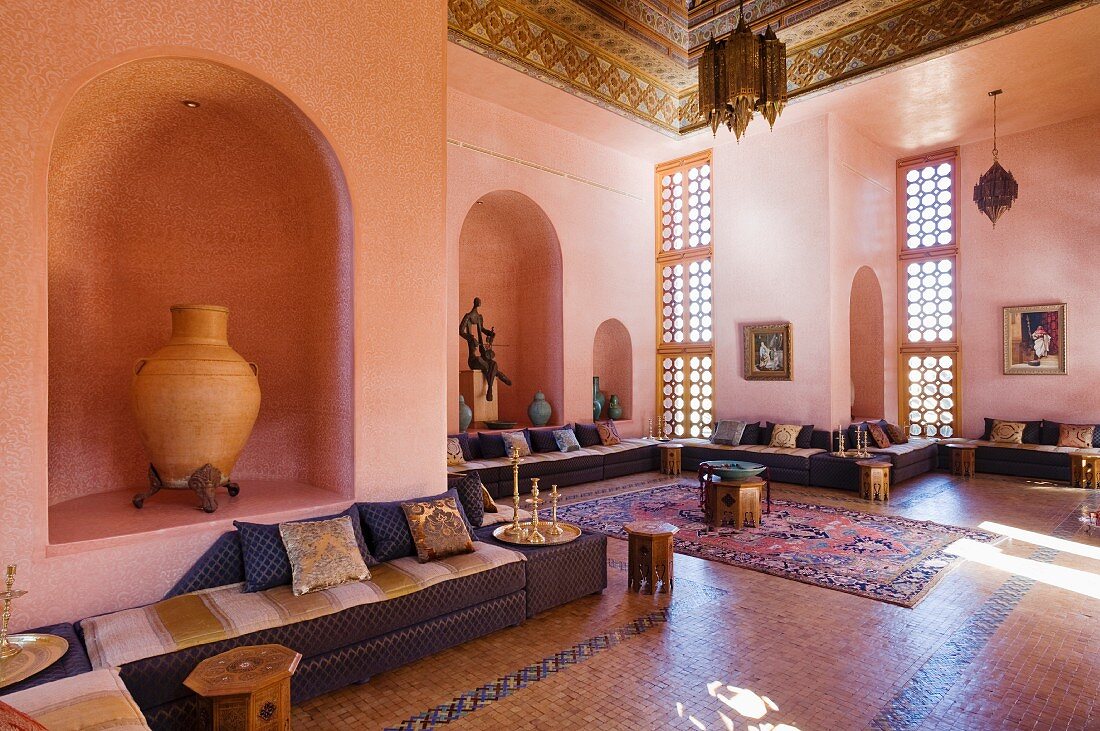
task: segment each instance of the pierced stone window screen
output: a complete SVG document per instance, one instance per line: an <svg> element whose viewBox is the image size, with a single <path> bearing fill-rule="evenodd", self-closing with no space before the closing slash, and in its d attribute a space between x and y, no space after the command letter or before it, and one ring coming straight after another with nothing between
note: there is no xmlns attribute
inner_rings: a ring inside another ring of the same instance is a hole
<svg viewBox="0 0 1100 731"><path fill-rule="evenodd" d="M713 428L714 398L713 227L713 199L711 155L710 150L658 165L655 171L657 319L657 430L680 437L709 437Z"/></svg>
<svg viewBox="0 0 1100 731"><path fill-rule="evenodd" d="M899 284L899 358L900 374L899 413L913 437L944 438L956 436L960 417L959 369L960 349L958 332L960 303L958 270L959 254L956 172L959 164L957 147L897 162Z"/></svg>

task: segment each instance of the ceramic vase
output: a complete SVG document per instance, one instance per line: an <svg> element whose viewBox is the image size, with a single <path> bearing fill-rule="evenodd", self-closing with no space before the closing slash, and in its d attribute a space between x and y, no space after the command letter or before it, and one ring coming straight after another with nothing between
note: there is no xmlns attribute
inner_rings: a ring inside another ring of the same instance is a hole
<svg viewBox="0 0 1100 731"><path fill-rule="evenodd" d="M191 488L203 496L203 487L209 500L203 498L203 509L212 512L218 504L213 499L213 487L229 484L232 495L238 489L229 481L234 466L250 435L257 416L261 398L257 365L248 362L230 347L227 338L228 308L210 305L179 305L171 307L172 333L167 343L152 355L135 362L132 383L132 401L139 434L149 456L153 489L144 496L135 497L134 504L141 508L141 500L161 488Z"/></svg>
<svg viewBox="0 0 1100 731"><path fill-rule="evenodd" d="M464 432L468 429L472 421L473 415L472 409L466 404L462 395L459 395L458 399L459 403L458 409L459 417L459 431Z"/></svg>
<svg viewBox="0 0 1100 731"><path fill-rule="evenodd" d="M550 419L552 410L550 405L546 400L543 392L539 391L535 393L534 398L528 409L528 416L533 426L540 427L546 425Z"/></svg>
<svg viewBox="0 0 1100 731"><path fill-rule="evenodd" d="M594 419L599 419L603 411L606 404L606 397L600 390L600 380L598 376L594 376L593 379L593 387ZM595 404L599 404L599 409L596 408Z"/></svg>
<svg viewBox="0 0 1100 731"><path fill-rule="evenodd" d="M622 417L623 412L618 395L612 394L609 399L607 410L609 418L616 421Z"/></svg>

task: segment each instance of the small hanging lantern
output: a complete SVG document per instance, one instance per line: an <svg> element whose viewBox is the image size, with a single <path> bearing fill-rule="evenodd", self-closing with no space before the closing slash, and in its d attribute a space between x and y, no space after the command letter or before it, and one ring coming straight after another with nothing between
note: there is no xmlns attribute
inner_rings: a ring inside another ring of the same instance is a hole
<svg viewBox="0 0 1100 731"><path fill-rule="evenodd" d="M996 97L1004 92L999 89L989 92L994 101L993 128L993 164L980 178L974 189L974 200L979 210L987 216L995 227L997 221L1004 212L1008 211L1018 196L1018 183L1009 171L1002 167L998 160L998 152L996 138Z"/></svg>
<svg viewBox="0 0 1100 731"><path fill-rule="evenodd" d="M727 83L726 66L726 41L715 41L713 37L704 49L699 66L699 86L700 110L705 116L708 124L716 136L718 128L726 118Z"/></svg>

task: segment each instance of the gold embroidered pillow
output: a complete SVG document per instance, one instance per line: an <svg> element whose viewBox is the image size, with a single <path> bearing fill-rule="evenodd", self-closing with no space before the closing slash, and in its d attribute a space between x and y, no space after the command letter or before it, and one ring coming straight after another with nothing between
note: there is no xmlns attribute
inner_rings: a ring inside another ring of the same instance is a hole
<svg viewBox="0 0 1100 731"><path fill-rule="evenodd" d="M520 457L531 455L530 446L522 432L507 432L500 435L504 440L506 456L512 456L514 449L517 449Z"/></svg>
<svg viewBox="0 0 1100 731"><path fill-rule="evenodd" d="M782 448L796 448L798 436L802 429L802 425L780 424L776 424L773 429L770 441L768 446Z"/></svg>
<svg viewBox="0 0 1100 731"><path fill-rule="evenodd" d="M485 513L494 513L498 512L498 507L493 498L483 484L481 488L483 507Z"/></svg>
<svg viewBox="0 0 1100 731"><path fill-rule="evenodd" d="M909 440L909 436L900 425L888 423L886 426L886 432L891 443L896 444L906 444Z"/></svg>
<svg viewBox="0 0 1100 731"><path fill-rule="evenodd" d="M621 438L613 421L601 422L596 424L598 432L602 445L607 446L617 445L621 443Z"/></svg>
<svg viewBox="0 0 1100 731"><path fill-rule="evenodd" d="M1059 438L1057 446L1063 447L1084 448L1091 448L1092 444L1095 426L1091 425L1081 425L1061 424L1059 427Z"/></svg>
<svg viewBox="0 0 1100 731"><path fill-rule="evenodd" d="M447 438L447 462L448 466L455 466L465 464L465 458L462 451L461 444L458 438Z"/></svg>
<svg viewBox="0 0 1100 731"><path fill-rule="evenodd" d="M416 549L418 560L423 563L453 555L473 552L474 548L472 540L453 497L448 497L436 500L402 503Z"/></svg>
<svg viewBox="0 0 1100 731"><path fill-rule="evenodd" d="M369 579L371 575L359 550L350 516L343 515L337 518L327 520L285 523L279 524L279 531L292 569L292 592L297 596L354 581Z"/></svg>
<svg viewBox="0 0 1100 731"><path fill-rule="evenodd" d="M1025 422L1018 422L994 420L990 432L990 440L998 443L1023 444L1023 433L1026 426Z"/></svg>
<svg viewBox="0 0 1100 731"><path fill-rule="evenodd" d="M891 444L890 438L880 424L872 422L867 422L867 428L871 438L877 448L883 449L888 448Z"/></svg>

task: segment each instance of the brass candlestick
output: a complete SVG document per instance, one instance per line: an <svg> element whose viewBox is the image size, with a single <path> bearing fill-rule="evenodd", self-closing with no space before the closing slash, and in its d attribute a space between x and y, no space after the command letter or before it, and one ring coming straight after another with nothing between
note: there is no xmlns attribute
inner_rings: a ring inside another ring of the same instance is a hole
<svg viewBox="0 0 1100 731"><path fill-rule="evenodd" d="M552 523L548 533L552 536L558 536L562 535L564 531L558 524L557 511L559 496L556 484L552 484L551 496L552 516Z"/></svg>
<svg viewBox="0 0 1100 731"><path fill-rule="evenodd" d="M513 447L511 454L511 461L513 472L513 502L514 514L512 524L506 531L507 535L518 536L522 535L524 531L520 524L519 513L520 498L519 487L519 469L520 459L518 447Z"/></svg>
<svg viewBox="0 0 1100 731"><path fill-rule="evenodd" d="M867 457L870 455L867 451L867 441L868 433L866 430L858 432L858 454L862 457Z"/></svg>
<svg viewBox="0 0 1100 731"><path fill-rule="evenodd" d="M535 544L541 544L546 542L546 538L540 531L539 506L542 501L539 496L538 478L531 478L531 496L530 503L532 507L532 516L528 533L527 534L527 542Z"/></svg>
<svg viewBox="0 0 1100 731"><path fill-rule="evenodd" d="M17 568L15 564L7 565L6 580L6 589L2 596L3 604L2 623L0 623L0 661L10 658L21 652L22 648L11 643L8 637L12 600L27 594L25 590L13 590L13 585L15 580Z"/></svg>
<svg viewBox="0 0 1100 731"><path fill-rule="evenodd" d="M647 439L653 439L653 433L652 418L647 418Z"/></svg>

